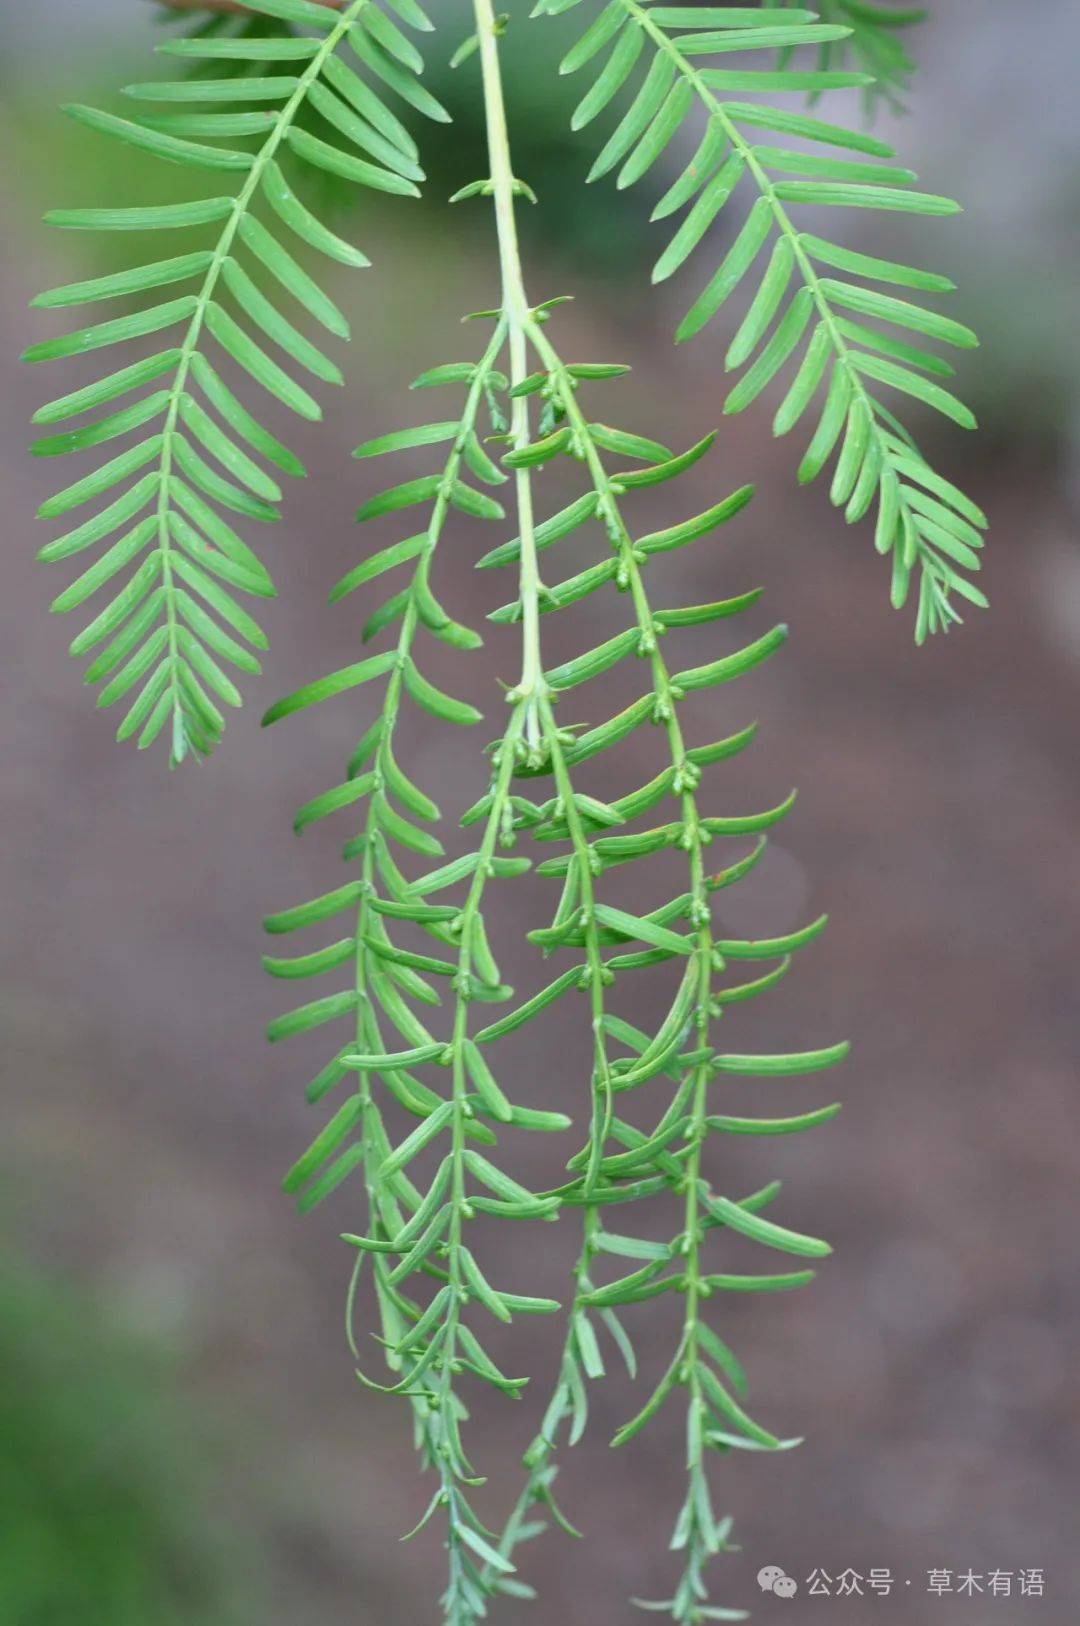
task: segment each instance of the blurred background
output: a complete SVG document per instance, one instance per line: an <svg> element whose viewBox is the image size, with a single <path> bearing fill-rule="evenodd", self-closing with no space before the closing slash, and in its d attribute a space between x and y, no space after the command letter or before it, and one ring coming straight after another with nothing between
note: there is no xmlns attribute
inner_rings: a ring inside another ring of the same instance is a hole
<svg viewBox="0 0 1080 1626"><path fill-rule="evenodd" d="M803 1048L850 1034L855 1050L841 1076L794 1086L792 1111L843 1095L846 1111L818 1135L725 1148L733 1189L785 1177L784 1219L837 1245L812 1291L724 1306L730 1338L750 1371L755 1413L805 1447L718 1471L716 1498L734 1513L743 1551L717 1565L717 1597L773 1620L789 1605L757 1596L754 1576L768 1562L796 1576L891 1568L897 1586L872 1609L905 1626L946 1619L1075 1622L1080 1601L1076 1540L1080 1405L1075 1237L1080 645L1076 376L1080 174L1073 77L1080 16L1070 0L989 0L974 8L940 0L911 43L924 67L897 143L928 189L962 197L967 213L952 222L845 220L846 242L950 273L963 288L950 306L984 338L958 379L983 424L977 437L917 422L931 456L990 512L989 613L916 655L865 526L849 533L821 489L796 490L794 443L771 441L768 400L734 421L674 498L681 516L752 480L760 495L721 540L674 556L656 582L671 604L765 587L761 616L791 623L784 656L696 713L698 739L762 720L755 752L716 776L718 804L743 811L801 786L800 806L723 916L734 932L780 933L827 908L832 927L779 992L732 1020L731 1047ZM451 76L444 65L467 24L452 14L429 50L429 79L458 121L427 140L428 200L342 215L376 267L332 290L354 317L348 381L319 431L288 429L311 474L261 548L284 594L266 617L273 649L218 758L170 777L162 754L118 749L65 652L73 628L46 613L61 581L33 559L48 533L32 514L59 479L25 455L33 409L88 376L70 362L34 374L12 358L58 325L26 308L36 290L107 269L133 245L44 231L44 206L163 200L190 180L88 135L56 111L72 97L115 107L115 86L152 73L153 9L141 0L6 0L0 21L3 390L0 441L8 539L3 554L3 1133L0 1139L0 1619L4 1626L388 1626L434 1619L442 1556L434 1535L397 1546L424 1506L401 1409L357 1388L340 1323L348 1261L336 1236L362 1226L355 1192L298 1221L277 1182L316 1127L302 1088L327 1051L326 1035L269 1052L261 1030L286 1001L259 969L261 915L336 885L338 832L325 825L295 843L292 810L334 778L369 714L361 694L262 735L259 711L295 684L355 659L364 595L327 610L327 589L369 546L351 516L386 471L346 460L357 442L421 416L405 382L425 366L475 353L459 315L498 298L484 204L447 211L441 199L484 171L474 61ZM532 297L574 292L557 331L573 358L634 363L596 414L682 445L720 421L725 321L676 354L669 337L705 277L709 254L655 294L646 285L664 228L647 226L646 192L582 186L596 143L566 133L575 89L553 75L568 27L526 23L521 9L507 37L517 169L542 197L526 221ZM610 1626L635 1618L628 1596L662 1596L673 1569L664 1546L681 1494L676 1410L618 1457L604 1443L646 1393L618 1376L595 1392L592 1432L565 1462L561 1495L589 1544L550 1535L522 1559L543 1600L502 1610L505 1621ZM497 1508L538 1419L560 1329L534 1326L494 1347L541 1369L521 1405L483 1403L471 1438ZM455 817L475 796L481 745L410 722L413 773ZM558 1294L576 1240L570 1218L535 1238L492 1236L494 1278ZM493 540L462 528L442 554L441 597L474 622L507 594L471 563ZM516 1051L515 1096L572 1108L581 1096L570 1039ZM928 1569L1046 1573L1044 1597L975 1601L927 1593ZM512 981L535 987L538 968L513 945L512 908L541 924L550 893L530 881L495 902ZM453 659L453 687L490 707L490 670L513 677L513 632L494 627L485 657ZM665 1302L635 1312L647 1378L669 1350L674 1317ZM561 652L623 624L615 598L552 637ZM556 1181L564 1147L514 1149L526 1179ZM815 1597L811 1607L862 1622L871 1604ZM640 506L644 528L671 521L664 491ZM627 783L656 771L641 740Z"/></svg>

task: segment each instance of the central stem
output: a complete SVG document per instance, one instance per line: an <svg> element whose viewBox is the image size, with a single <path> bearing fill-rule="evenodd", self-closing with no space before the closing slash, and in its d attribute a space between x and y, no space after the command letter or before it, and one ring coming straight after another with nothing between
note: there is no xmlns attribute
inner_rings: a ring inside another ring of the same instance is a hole
<svg viewBox="0 0 1080 1626"><path fill-rule="evenodd" d="M528 336L534 321L525 290L515 210L517 187L512 167L499 49L499 26L490 0L473 0L481 66L490 168L490 184L494 201L501 275L503 315L508 325L511 387L521 384L528 374ZM522 673L516 694L526 701L525 738L530 751L538 752L543 734L541 704L547 692L541 659L539 599L541 588L537 559L530 473L527 469L515 470L516 500L519 514L521 545L520 574L522 617ZM530 440L529 408L527 397L512 397L511 437L513 449L522 449Z"/></svg>
<svg viewBox="0 0 1080 1626"><path fill-rule="evenodd" d="M525 292L515 212L515 179L513 174L499 51L499 26L490 0L474 0L474 17L476 21L484 96L491 185L494 199L504 304L524 349L524 333L530 314Z"/></svg>

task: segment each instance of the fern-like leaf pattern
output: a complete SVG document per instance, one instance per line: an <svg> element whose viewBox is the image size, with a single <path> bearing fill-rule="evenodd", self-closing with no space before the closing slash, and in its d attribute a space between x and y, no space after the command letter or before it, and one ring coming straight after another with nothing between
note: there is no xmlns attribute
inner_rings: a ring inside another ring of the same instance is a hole
<svg viewBox="0 0 1080 1626"><path fill-rule="evenodd" d="M85 674L105 708L135 694L117 732L147 747L167 728L172 763L211 752L225 725L220 705L238 706L241 695L221 663L255 674L266 636L234 595L272 596L269 573L224 514L265 522L277 519L281 488L264 465L296 477L303 466L240 400L218 372L216 352L302 419L319 419L322 408L292 369L331 385L343 382L339 367L277 307L281 292L336 338L348 337L348 324L339 309L281 239L295 240L349 266L367 265L364 254L326 227L294 190L282 165L286 158L366 187L412 197L422 177L414 142L386 99L391 92L434 118L443 111L416 78L416 49L374 0L353 0L336 13L306 0L252 0L258 16L226 25L220 18L158 49L198 70L173 79L127 86L140 112L134 119L78 105L67 110L87 128L168 162L239 179L239 190L157 207L56 210L46 219L69 230L161 233L210 225L218 234L207 247L52 290L34 303L63 309L148 292L159 302L31 347L25 359L38 362L89 353L161 333L177 339L167 347L50 403L35 414L38 424L65 424L103 406L107 415L41 438L33 449L42 458L84 452L144 432L133 444L48 500L40 513L53 520L107 495L107 505L40 551L47 562L71 558L107 542L91 564L54 602L54 610L70 612L135 566L121 588L71 644L75 657L99 650ZM327 139L303 126L300 115L311 110L325 122ZM252 270L271 279L274 300L253 279ZM409 22L428 26L418 7L409 6ZM256 212L260 202L269 206L269 225ZM235 142L257 137L253 151Z"/></svg>
<svg viewBox="0 0 1080 1626"><path fill-rule="evenodd" d="M559 1199L535 1196L479 1150L494 1145L499 1126L549 1132L570 1127L565 1116L512 1103L480 1047L496 1036L500 1023L473 1026L473 1007L508 1001L483 921L487 887L530 869L530 859L502 851L516 842L513 777L519 763L535 756L537 720L530 695L513 694L507 727L492 754L492 787L462 822L482 829L478 847L447 862L430 826L440 818L438 806L404 774L393 751L401 703L407 699L443 725L468 727L481 720L475 709L432 684L418 666L417 638L421 631L463 650L477 647L479 636L447 615L431 588L432 565L451 510L488 522L504 517L503 506L473 482L497 487L508 478L491 459L477 431L486 413L496 434L505 434L508 376L497 367L508 341L506 320L496 315L493 337L480 363L445 363L419 376L413 388L464 387L466 401L457 417L383 435L357 451L366 460L448 443L448 454L439 473L403 481L368 500L358 512L364 523L428 506L426 529L376 551L338 583L331 596L338 601L386 574L406 571L406 585L375 610L361 634L365 642L398 625L397 646L286 696L266 714L269 724L363 684L387 678L380 711L350 761L348 779L299 810L298 832L358 803L366 807L360 831L344 850L361 868L356 882L266 921L275 934L318 924L345 913L356 921L350 937L297 959L265 961L272 974L288 978L352 969L351 985L275 1021L270 1030L275 1041L343 1017L355 1034L308 1088L314 1103L353 1076L358 1085L285 1179L305 1211L325 1200L354 1170L362 1169L367 1191L368 1229L345 1238L358 1251L349 1308L350 1341L359 1359L352 1314L363 1261L370 1257L383 1344L395 1382L383 1386L359 1371L362 1381L409 1397L421 1459L439 1483L418 1530L440 1514L447 1532L448 1580L443 1602L446 1621L465 1626L483 1617L492 1591L513 1589L512 1570L470 1503L475 1477L460 1436L467 1411L458 1389L463 1374L516 1397L525 1381L503 1375L471 1321L473 1309L504 1323L517 1314L553 1313L556 1302L493 1288L467 1239L469 1222L479 1216L521 1219L555 1217ZM418 1154L444 1136L450 1142L432 1180L420 1191L406 1172ZM450 990L449 1035L437 1040L428 1025L442 1000L438 982ZM402 930L435 939L440 955L415 951L395 940ZM435 864L409 881L398 865L401 853ZM395 1143L386 1108L414 1126ZM432 1294L417 1296L417 1276L436 1282ZM447 898L464 887L462 902Z"/></svg>
<svg viewBox="0 0 1080 1626"><path fill-rule="evenodd" d="M620 664L640 660L650 676L644 695L564 746L559 735L532 777L551 776L555 795L541 803L518 799L516 822L541 842L570 842L567 854L541 861L539 872L563 879L561 898L551 925L528 934L548 954L584 951L593 1000L592 1118L587 1146L570 1161L571 1179L549 1195L584 1211L583 1243L558 1382L526 1459L527 1479L499 1546L508 1561L536 1529L530 1515L548 1510L564 1523L552 1496L559 1444L580 1439L588 1418L588 1386L605 1372L604 1339L610 1338L634 1372L633 1344L618 1315L626 1308L674 1293L686 1301L679 1344L659 1388L615 1442L626 1443L672 1398L682 1392L688 1406L688 1489L673 1545L685 1561L678 1589L661 1607L683 1626L710 1618L706 1562L729 1546L730 1519L712 1515L707 1470L708 1452L789 1447L743 1411L746 1379L733 1353L705 1319L705 1300L725 1292L770 1292L805 1285L808 1270L748 1274L708 1270L704 1250L714 1232L736 1232L779 1250L817 1258L829 1248L759 1216L779 1195L778 1183L735 1201L715 1189L704 1169L704 1150L712 1136L796 1134L831 1120L838 1104L789 1117L754 1119L711 1112L709 1099L716 1079L735 1073L784 1076L814 1073L844 1059L846 1043L803 1053L751 1056L720 1052L712 1032L718 1017L776 986L798 951L821 935L823 918L779 940L726 940L714 925L714 896L752 873L764 854L768 832L789 814L794 796L761 813L710 816L701 809L701 780L709 766L736 758L755 738L753 726L705 747L688 746L679 714L687 696L727 686L771 658L786 641L782 625L703 666L673 672L663 649L666 636L680 629L725 621L754 607L759 593L667 611L653 609L645 577L655 558L716 534L752 497L750 487L663 531L634 537L622 507L635 490L675 480L708 453L713 435L679 456L641 436L590 421L577 398L582 386L626 371L617 365L566 366L540 323L529 332L540 366L522 388L544 399L543 437L505 460L529 468L571 457L587 472L588 492L536 528L540 549L579 546L588 527L600 523L610 543L610 557L543 588L542 607L549 615L583 603L612 584L627 595L632 616L628 631L545 674L554 699L563 698ZM595 761L608 778L611 755L630 734L653 725L666 740L667 764L641 788L611 802L573 788L568 775ZM672 850L686 856L686 889L632 913L604 902L602 880L609 870L645 865ZM626 978L660 968L677 971L669 1008L652 1034L611 1008ZM680 1230L667 1245L627 1233L629 1204L674 1194L683 1212ZM620 1109L623 1095L670 1080L675 1089L652 1133L639 1131ZM523 1021L581 983L577 965L523 1008ZM716 841L748 837L755 839L747 854L715 871L707 852ZM518 538L482 559L486 567L512 565L521 556ZM626 1276L603 1282L601 1266L612 1259L629 1262ZM522 610L513 602L493 617L512 622ZM770 968L738 977L743 962ZM610 1211L620 1220L616 1231L604 1223Z"/></svg>
<svg viewBox="0 0 1080 1626"><path fill-rule="evenodd" d="M308 1089L316 1100L356 1073L360 1083L286 1178L309 1209L362 1167L368 1195L368 1229L347 1238L359 1252L349 1316L363 1259L371 1257L391 1385L412 1403L420 1452L439 1481L422 1523L444 1520L450 1573L442 1605L450 1626L475 1626L495 1597L530 1595L514 1569L517 1548L537 1532L536 1507L564 1522L553 1493L560 1441L579 1439L588 1419L588 1384L604 1372L602 1337L611 1337L633 1371L635 1351L618 1312L671 1293L686 1300L681 1333L666 1377L616 1442L628 1441L677 1391L686 1394L689 1437L687 1497L673 1544L685 1560L674 1596L659 1607L684 1626L719 1616L708 1602L706 1562L727 1547L730 1522L712 1514L705 1453L786 1445L742 1410L743 1373L734 1354L704 1319L705 1300L722 1291L762 1292L803 1285L809 1272L710 1273L703 1252L714 1231L727 1229L784 1252L819 1257L828 1246L762 1217L778 1186L735 1201L708 1181L703 1151L712 1134L790 1134L828 1120L836 1105L784 1120L754 1120L710 1113L711 1084L724 1073L811 1074L842 1059L847 1047L757 1057L718 1050L712 1028L725 1009L771 989L824 921L774 941L725 940L714 927L713 895L751 873L794 797L762 812L708 816L699 803L703 771L742 752L754 728L701 748L687 745L679 712L687 696L727 685L770 658L786 639L782 626L705 665L672 671L661 646L668 632L727 619L753 607L757 593L666 612L653 610L644 575L654 558L714 533L749 501L749 488L665 530L635 538L622 514L628 493L677 480L710 450L713 434L679 455L652 439L587 417L578 392L627 371L618 364L565 364L547 333L555 302L527 304L512 211L523 186L510 171L494 19L478 6L478 37L489 115L491 175L459 195L494 194L504 288L491 343L480 364L446 363L421 376L417 385L465 387L462 413L383 436L359 449L365 460L447 443L451 449L439 473L408 479L369 498L358 515L365 522L431 505L427 529L380 549L337 585L335 599L406 567L410 578L369 617L363 641L399 625L397 646L306 686L270 709L268 723L386 678L383 706L350 761L348 779L300 809L298 831L362 802L365 823L344 854L362 865L359 880L267 922L276 933L355 911L355 932L337 944L267 968L288 978L354 967L353 985L274 1022L274 1039L347 1017L356 1034ZM491 755L491 787L461 821L482 831L478 847L409 881L393 850L446 860L430 829L439 809L399 768L392 746L399 704L406 694L446 724L475 722L475 714L420 675L414 645L420 628L466 648L478 639L449 618L432 592L431 569L449 510L498 521L503 508L464 475L492 484L511 479L518 533L481 558L482 567L514 567L519 591L492 619L522 629L522 680L508 695L509 723ZM527 1482L501 1538L482 1525L467 1494L476 1477L461 1442L463 1375L518 1393L472 1330L473 1310L501 1319L558 1306L493 1287L466 1239L475 1212L517 1220L554 1217L563 1206L583 1211L583 1238L558 1382L526 1460ZM493 1046L575 991L589 998L592 1036L590 1132L558 1189L530 1192L476 1147L506 1126L561 1129L566 1119L516 1105L498 1083ZM470 1013L475 1002L509 1003L483 920L489 881L529 866L528 858L498 856L527 838L569 847L538 866L563 883L553 922L528 934L545 955L569 950L573 963L550 983L476 1031ZM603 643L551 669L542 660L543 617L583 603L611 583L629 598L629 626ZM668 758L653 780L613 802L579 788L577 773L647 724L660 729ZM653 907L630 912L605 900L604 876L664 852L684 855L688 884ZM645 693L614 717L582 732L555 717L583 686L636 659L650 674ZM611 998L626 974L677 969L668 1011L650 1034L614 1011ZM679 1230L665 1245L607 1227L607 1210L668 1193L681 1207ZM551 585L540 577L539 560L598 523L610 546L602 559ZM537 517L537 472L566 458L586 471L586 492L543 520ZM667 1079L674 1091L652 1133L638 1129L622 1112L621 1096ZM453 993L449 1037L438 1039L414 1005L436 1006L439 978ZM714 841L752 836L756 845L714 874L705 856ZM375 1080L418 1124L397 1139L372 1089ZM425 1189L409 1178L415 1158L447 1137L450 1143ZM727 982L727 968L744 960L775 962L764 975ZM401 945L401 929L434 938L439 955ZM605 1281L602 1261L631 1260L629 1273ZM481 442L477 418L486 403L493 434ZM548 780L554 793L542 802L529 793ZM487 447L505 441L501 472ZM463 902L440 901L464 885Z"/></svg>
<svg viewBox="0 0 1080 1626"><path fill-rule="evenodd" d="M985 515L929 464L880 391L894 391L971 429L973 413L942 383L955 369L921 340L967 349L978 342L970 329L906 295L945 293L954 286L943 276L862 254L804 230L797 222L806 208L852 208L903 212L929 218L958 212L952 200L913 190L913 172L876 162L896 156L886 143L860 131L753 99L757 95L867 87L871 76L848 68L744 66L742 55L847 45L853 31L802 8L679 7L610 0L563 60L564 73L592 66L596 75L572 117L577 130L594 121L632 80L642 60L648 69L592 168L591 179L619 167L618 184L629 187L649 172L694 113L704 114L705 130L694 157L655 206L653 220L687 210L652 271L656 282L680 270L742 182L758 194L727 255L678 328L680 340L704 330L744 281L756 282L751 302L726 352L726 369L743 373L724 404L727 413L744 411L796 356L799 363L773 422L776 434L790 434L822 394L817 425L799 469L800 482L815 480L839 446L829 496L853 523L877 505L876 546L892 562L892 601L899 609L916 585L916 641L961 619L957 600L984 607L986 598L968 577L979 570ZM582 0L541 0L540 11L558 15ZM879 291L882 284L903 290L904 297ZM756 139L759 130L781 144Z"/></svg>
<svg viewBox="0 0 1080 1626"><path fill-rule="evenodd" d="M270 1023L271 1042L345 1028L305 1093L329 1114L283 1181L301 1213L351 1200L346 1331L362 1385L405 1404L432 1495L414 1530L439 1529L447 1556L444 1626L480 1626L503 1601L534 1597L517 1564L548 1518L573 1533L555 1493L562 1455L588 1428L593 1388L615 1353L636 1378L635 1319L641 1304L674 1313L669 1360L611 1444L623 1448L672 1404L685 1410L685 1492L670 1543L677 1569L670 1597L635 1604L685 1626L746 1616L711 1599L711 1560L732 1550L732 1518L714 1507L711 1464L734 1453L793 1448L748 1411L749 1378L715 1314L734 1294L782 1292L808 1284L830 1245L776 1219L780 1182L740 1195L711 1165L717 1141L809 1133L836 1117L838 1101L750 1116L719 1094L730 1078L803 1079L843 1062L847 1043L746 1054L727 1034L738 1008L777 987L826 917L770 940L726 936L716 900L755 871L796 794L761 810L708 811L709 775L753 744L757 725L693 746L686 713L773 660L788 633L773 625L695 666L670 658L685 633L754 613L759 591L659 609L652 577L663 556L720 534L753 497L750 486L646 535L631 524L634 495L698 469L716 434L681 451L592 415L593 390L630 370L618 362L567 362L552 335L558 300L527 298L515 206L535 194L513 168L500 58L507 18L472 0L475 30L450 59L480 65L490 171L450 199L491 198L499 262L498 304L467 319L489 335L479 359L438 364L413 381L414 390L450 392L451 414L377 436L356 450L365 471L420 452L427 467L365 497L357 521L395 528L332 588L331 603L379 592L363 613L356 659L281 698L262 719L271 726L343 697L365 703L363 731L339 778L297 810L296 834L351 819L342 883L264 921L275 940L315 931L331 940L263 960L269 975L315 994ZM445 121L412 34L433 27L417 0L173 0L203 18L161 46L176 76L125 87L131 118L81 105L67 109L82 126L142 153L221 178L205 197L151 206L56 210L48 219L71 230L185 235L182 249L43 293L34 304L58 311L105 303L106 318L28 350L32 363L136 344L135 358L39 409L38 457L112 450L42 507L46 519L96 509L41 550L44 560L90 559L52 607L62 613L112 594L71 645L104 707L127 703L118 734L146 747L165 734L171 764L211 753L240 694L228 668L256 677L267 636L240 599L274 595L269 573L234 523L278 519L281 475L303 476L300 462L235 392L238 375L305 420L322 416L314 386L343 383L337 363L295 320L347 340L350 324L306 262L307 251L357 269L370 262L328 224L307 186L317 176L411 198L425 179L406 117ZM571 121L583 130L626 98L589 174L638 185L697 124L697 150L654 207L653 220L682 216L652 273L658 283L682 271L737 191L751 195L727 253L677 330L682 341L703 332L738 291L753 290L726 354L728 414L742 412L791 368L773 426L779 436L814 416L801 482L832 468L830 497L852 523L872 512L898 608L915 588L918 642L976 606L985 516L923 457L883 390L973 427L938 348L971 349L976 335L920 298L950 292L948 278L858 252L803 227L806 208L952 215L878 137L806 110L826 91L862 91L865 111L902 106L912 68L904 40L925 9L877 0L762 0L755 6L602 0L561 66L590 80ZM507 528L477 567L512 570L517 590L489 619L520 639L520 670L482 764L483 795L461 816L465 850L446 849L440 806L403 765L402 719L414 710L451 730L474 730L482 713L430 679L431 639L469 653L484 641L440 601L437 568L452 515ZM494 1335L519 1316L555 1316L558 1302L492 1282L483 1242L487 1222L554 1221L581 1223L557 1379L525 1457L521 1491L501 1531L482 1519L466 1427L475 1384L516 1400L529 1380L503 1372ZM517 1101L501 1041L573 1002L586 1030L580 1063L584 1127L552 1189L534 1191L511 1172L512 1131L567 1132L568 1115ZM504 982L489 924L491 889L533 870L557 883L557 902L527 937L546 962L538 988L522 996ZM550 616L592 607L613 586L624 611L612 635L552 667L544 655ZM611 788L622 743L656 744L654 775L621 795ZM593 685L618 671L634 697L613 716ZM774 1265L741 1267L724 1250L735 1237L766 1251ZM570 476L570 500L546 509L551 469ZM575 11L583 0L536 0L535 16ZM637 1223L640 1202L668 1215L661 1232Z"/></svg>

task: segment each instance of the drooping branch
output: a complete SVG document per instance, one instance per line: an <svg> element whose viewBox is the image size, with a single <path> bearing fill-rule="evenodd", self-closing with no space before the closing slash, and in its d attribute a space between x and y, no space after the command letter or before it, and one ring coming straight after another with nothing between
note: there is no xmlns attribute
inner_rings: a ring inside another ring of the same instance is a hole
<svg viewBox="0 0 1080 1626"><path fill-rule="evenodd" d="M943 385L955 368L923 343L925 339L964 350L978 343L974 332L910 296L951 292L949 278L851 250L803 229L806 209L875 210L929 218L959 213L957 202L915 189L913 171L875 161L896 157L891 146L864 131L771 103L776 92L802 96L872 86L871 73L832 65L852 42L852 19L822 24L806 9L674 8L613 0L564 56L564 74L588 69L592 82L571 118L575 130L593 123L637 80L637 88L596 159L589 180L617 170L619 186L636 185L653 169L681 130L697 120L702 134L695 156L654 207L652 221L687 211L652 270L656 283L675 275L708 238L709 229L737 191L749 191L757 197L728 252L679 327L677 338L687 340L707 328L744 284L755 290L723 358L725 371L743 373L723 404L726 413L745 411L787 368L791 382L772 424L777 435L791 433L814 405L818 423L798 472L803 484L819 477L837 451L830 496L851 524L877 508L876 547L892 560L892 603L900 608L915 589L917 642L960 621L963 604L985 607L985 595L968 577L979 570L986 516L924 458L894 407L881 399L884 390L912 399L968 429L976 427L972 411ZM539 0L538 9L560 15L583 0ZM818 65L804 69L790 58L814 51ZM878 291L881 284L901 289L902 297Z"/></svg>
<svg viewBox="0 0 1080 1626"><path fill-rule="evenodd" d="M232 636L264 649L266 636L231 594L274 595L273 583L251 547L233 529L232 514L263 522L277 520L282 489L259 460L295 477L305 472L299 461L234 394L215 366L221 355L299 418L318 420L323 408L293 371L331 385L344 383L341 369L278 307L281 294L338 340L349 336L347 318L291 251L294 239L352 268L370 264L361 251L329 229L305 203L281 168L286 156L373 190L418 198L417 145L387 103L394 90L432 118L447 116L415 76L419 55L390 65L370 26L400 33L375 0L350 0L340 13L300 9L310 33L265 33L259 21L211 25L159 48L176 66L174 77L128 85L133 117L76 105L67 111L88 129L167 162L216 175L216 196L146 207L57 210L45 217L52 225L80 231L157 233L211 226L215 232L201 248L51 290L34 303L61 310L151 292L153 304L32 346L24 357L32 363L77 356L159 333L170 335L167 348L39 408L35 422L66 427L35 442L34 455L50 459L112 443L145 429L145 436L42 504L41 517L58 518L108 494L108 506L40 550L45 561L67 560L121 533L53 603L58 612L74 610L134 565L119 593L72 642L73 656L100 648L86 674L89 683L107 679L97 702L106 707L133 695L117 736L147 746L165 730L172 764L213 750L225 726L220 705L239 706L242 696L218 661L257 674L259 661ZM250 10L276 20L296 12L298 0L255 0ZM302 124L309 106L319 111L334 139L313 136ZM71 420L105 404L108 414L71 429ZM257 284L264 271L270 273L272 297ZM269 226L258 217L261 203L272 216ZM192 61L210 75L187 72Z"/></svg>

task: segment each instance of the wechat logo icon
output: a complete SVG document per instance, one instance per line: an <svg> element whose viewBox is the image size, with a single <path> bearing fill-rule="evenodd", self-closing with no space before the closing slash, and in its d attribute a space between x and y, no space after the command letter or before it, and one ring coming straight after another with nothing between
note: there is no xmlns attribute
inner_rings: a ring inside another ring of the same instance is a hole
<svg viewBox="0 0 1080 1626"><path fill-rule="evenodd" d="M795 1596L797 1589L797 1582L786 1574L781 1567L774 1565L767 1565L760 1570L757 1578L758 1584L762 1591L772 1593L776 1596L787 1599Z"/></svg>

